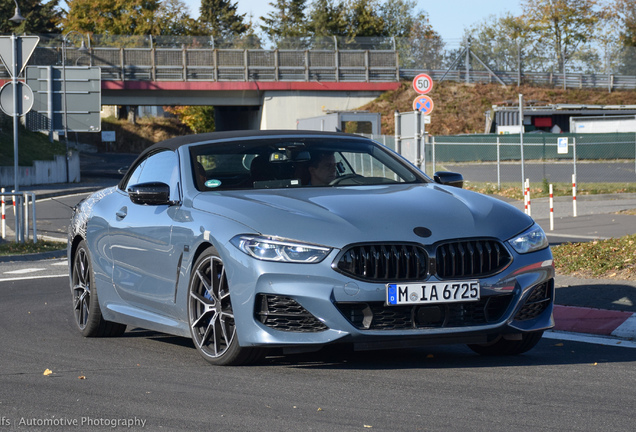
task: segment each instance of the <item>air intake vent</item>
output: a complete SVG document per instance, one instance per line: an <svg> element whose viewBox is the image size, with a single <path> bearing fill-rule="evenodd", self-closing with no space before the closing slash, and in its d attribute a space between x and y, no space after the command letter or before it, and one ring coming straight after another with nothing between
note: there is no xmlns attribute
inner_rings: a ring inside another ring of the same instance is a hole
<svg viewBox="0 0 636 432"><path fill-rule="evenodd" d="M421 246L409 244L365 244L348 247L340 256L336 265L337 270L351 277L367 281L386 281L426 280L428 274L428 256L426 252Z"/></svg>
<svg viewBox="0 0 636 432"><path fill-rule="evenodd" d="M445 243L438 245L436 255L438 277L442 279L484 277L497 273L509 265L511 261L511 257L506 248L499 242L495 240L468 240Z"/></svg>

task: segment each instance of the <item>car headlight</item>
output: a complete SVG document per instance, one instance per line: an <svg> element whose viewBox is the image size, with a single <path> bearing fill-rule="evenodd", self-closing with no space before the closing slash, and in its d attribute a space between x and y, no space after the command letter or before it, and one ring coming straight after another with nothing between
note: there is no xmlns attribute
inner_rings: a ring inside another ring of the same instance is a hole
<svg viewBox="0 0 636 432"><path fill-rule="evenodd" d="M539 225L536 224L521 234L508 241L508 242L518 253L523 254L532 252L546 248L549 244L545 233Z"/></svg>
<svg viewBox="0 0 636 432"><path fill-rule="evenodd" d="M258 236L238 235L231 240L232 244L245 253L259 260L295 263L320 263L333 249L322 246Z"/></svg>

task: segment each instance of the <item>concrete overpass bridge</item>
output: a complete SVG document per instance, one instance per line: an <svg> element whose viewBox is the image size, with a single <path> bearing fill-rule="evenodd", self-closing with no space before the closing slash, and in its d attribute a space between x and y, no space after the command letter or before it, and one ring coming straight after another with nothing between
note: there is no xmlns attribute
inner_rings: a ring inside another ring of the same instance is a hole
<svg viewBox="0 0 636 432"><path fill-rule="evenodd" d="M397 51L389 39L376 40L375 44L352 44L338 48L336 40L332 47L303 47L282 49L218 48L207 38L180 38L178 43L158 44L151 39L143 47L122 38L103 46L95 42L87 49L78 48L80 35L76 33L73 46L68 45L64 51L60 40L50 39L39 43L28 65L63 65L67 69L79 66L98 66L101 71L101 105L163 106L180 105L199 105L216 106L217 123L227 129L253 129L296 128L296 119L321 115L326 110L353 110L378 97L381 93L399 88L399 67Z"/></svg>

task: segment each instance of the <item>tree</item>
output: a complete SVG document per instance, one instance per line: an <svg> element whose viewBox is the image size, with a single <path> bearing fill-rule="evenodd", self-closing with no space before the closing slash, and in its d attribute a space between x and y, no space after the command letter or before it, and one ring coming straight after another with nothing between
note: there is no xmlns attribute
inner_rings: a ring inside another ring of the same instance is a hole
<svg viewBox="0 0 636 432"><path fill-rule="evenodd" d="M179 120L190 128L195 133L211 132L215 130L214 111L214 106L175 106L173 107L164 107L164 110L177 116Z"/></svg>
<svg viewBox="0 0 636 432"><path fill-rule="evenodd" d="M68 12L63 21L63 27L65 31L75 30L83 33L121 35L143 35L158 34L159 30L156 21L156 13L159 8L159 0L68 0Z"/></svg>
<svg viewBox="0 0 636 432"><path fill-rule="evenodd" d="M59 33L60 30L58 26L62 16L61 11L58 6L58 0L53 0L43 3L39 0L20 0L19 4L21 15L27 19L18 25L8 20L15 13L15 2L12 0L0 0L0 15L6 18L0 21L0 33L7 34L11 33L20 34L44 34Z"/></svg>
<svg viewBox="0 0 636 432"><path fill-rule="evenodd" d="M552 54L557 60L558 69L564 72L565 65L574 55L579 48L590 41L594 34L596 25L603 16L603 12L598 9L598 0L522 0L522 7L525 12L522 16L531 32L539 42L547 44L551 47Z"/></svg>
<svg viewBox="0 0 636 432"><path fill-rule="evenodd" d="M216 39L228 39L246 33L249 29L248 25L244 23L245 14L242 15L237 12L237 3L232 3L231 0L202 0L200 10L200 21L209 35Z"/></svg>
<svg viewBox="0 0 636 432"><path fill-rule="evenodd" d="M384 34L396 38L401 66L406 68L435 69L442 68L444 44L439 34L435 32L429 22L427 13L423 10L417 11L415 8L418 3L414 0L388 0L380 6L379 15L384 23Z"/></svg>
<svg viewBox="0 0 636 432"><path fill-rule="evenodd" d="M157 10L155 20L156 24L155 28L154 35L164 35L177 36L196 35L198 32L196 21L189 15L186 4L183 0L162 0Z"/></svg>
<svg viewBox="0 0 636 432"><path fill-rule="evenodd" d="M261 17L261 20L264 24L260 26L261 30L275 43L279 43L281 39L289 37L297 37L306 36L307 32L307 28L305 13L307 0L276 0L276 2L270 2L269 5L275 9L265 17Z"/></svg>
<svg viewBox="0 0 636 432"><path fill-rule="evenodd" d="M346 4L345 15L348 28L347 35L352 38L360 37L387 36L385 22L379 13L380 9L380 5L379 0L349 0Z"/></svg>
<svg viewBox="0 0 636 432"><path fill-rule="evenodd" d="M379 15L384 23L384 32L391 37L408 37L412 29L417 25L423 28L428 26L428 16L424 11L414 12L417 5L417 0L386 0L379 8Z"/></svg>
<svg viewBox="0 0 636 432"><path fill-rule="evenodd" d="M423 21L414 21L410 29L407 37L398 39L398 49L402 65L402 67L409 68L432 69L440 69L443 67L444 55L444 43L441 37L427 22Z"/></svg>
<svg viewBox="0 0 636 432"><path fill-rule="evenodd" d="M316 37L341 36L346 36L348 32L348 26L345 13L345 7L342 1L338 0L315 0L310 6L308 14L309 21L307 27L309 33Z"/></svg>
<svg viewBox="0 0 636 432"><path fill-rule="evenodd" d="M609 12L614 20L617 21L620 28L619 34L620 40L624 46L632 47L636 47L636 3L632 0L615 0L615 3L610 8Z"/></svg>

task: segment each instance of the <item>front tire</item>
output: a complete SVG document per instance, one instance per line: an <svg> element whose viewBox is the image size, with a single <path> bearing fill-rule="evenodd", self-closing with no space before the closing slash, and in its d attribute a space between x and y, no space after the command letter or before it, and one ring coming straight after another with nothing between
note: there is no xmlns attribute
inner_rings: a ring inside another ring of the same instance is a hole
<svg viewBox="0 0 636 432"><path fill-rule="evenodd" d="M190 332L194 343L200 354L209 362L216 365L239 365L252 363L261 358L263 353L262 349L240 347L236 333L236 324L230 296L230 291L224 265L216 250L211 247L202 253L194 265L188 292L188 312Z"/></svg>
<svg viewBox="0 0 636 432"><path fill-rule="evenodd" d="M73 306L75 321L82 335L86 337L113 337L122 335L126 329L125 325L104 320L100 309L94 281L94 276L87 244L83 240L79 243L74 257L72 271L72 284Z"/></svg>
<svg viewBox="0 0 636 432"><path fill-rule="evenodd" d="M472 350L480 355L493 356L499 356L516 355L524 353L535 347L542 337L544 331L536 331L534 332L523 333L521 340L507 340L502 337L494 343L486 345L478 345L472 344L467 346Z"/></svg>

